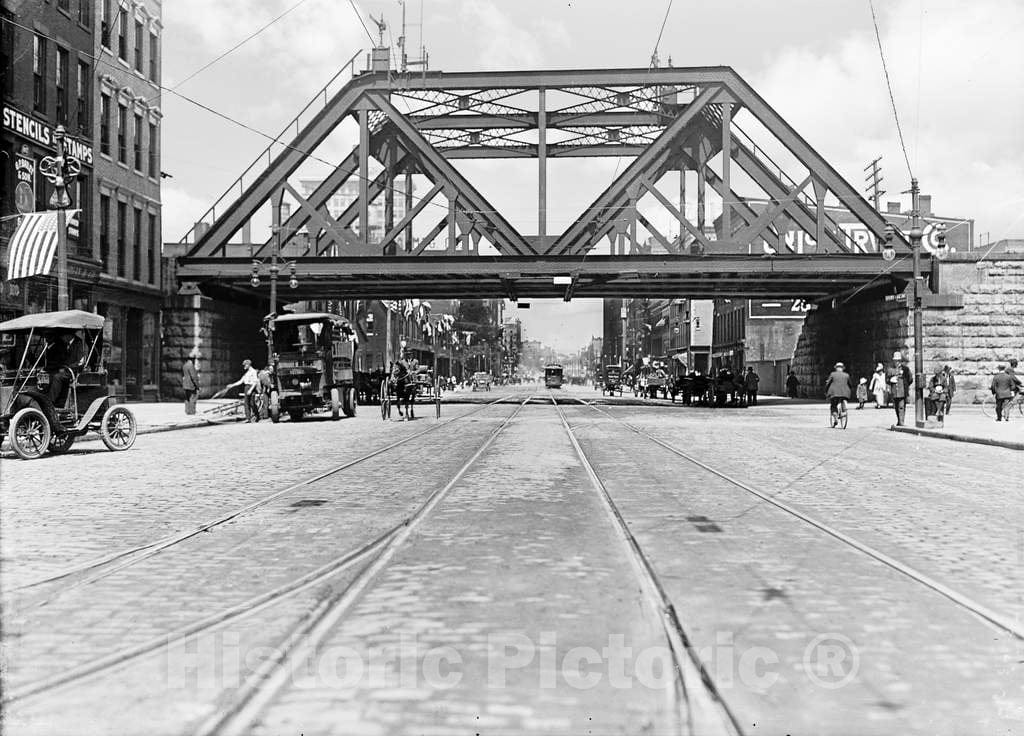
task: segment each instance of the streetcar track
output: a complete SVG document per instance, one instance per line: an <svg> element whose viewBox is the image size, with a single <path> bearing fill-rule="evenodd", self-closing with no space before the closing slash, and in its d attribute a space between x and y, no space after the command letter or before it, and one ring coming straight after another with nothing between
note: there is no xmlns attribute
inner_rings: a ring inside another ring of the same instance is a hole
<svg viewBox="0 0 1024 736"><path fill-rule="evenodd" d="M430 426L420 431L298 482L233 511L186 531L173 534L154 541L132 547L68 568L44 578L9 589L1 592L5 598L15 593L28 590L104 567L124 558L131 557L119 565L114 566L60 588L50 596L34 602L28 608L46 605L65 593L82 586L87 585L134 565L180 543L269 504L282 497L353 467L457 421L467 418L489 407L504 403L512 394L507 394L470 411Z"/></svg>
<svg viewBox="0 0 1024 736"><path fill-rule="evenodd" d="M763 491L757 489L699 460L668 442L581 399L575 400L603 415L638 435L647 439L672 453L809 525L910 579L939 594L969 612L1020 640L1024 640L1024 625L1016 622L1010 617L993 610L924 573L845 533L828 524L813 517Z"/></svg>
<svg viewBox="0 0 1024 736"><path fill-rule="evenodd" d="M229 736L245 734L285 686L296 664L315 650L390 561L419 525L444 499L499 435L531 400L531 395L489 433L488 437L443 487L433 492L400 529L385 542L381 551L345 588L322 599L301 619L274 650L239 687L233 703L227 706L226 712L216 712L199 725L195 732L199 736Z"/></svg>
<svg viewBox="0 0 1024 736"><path fill-rule="evenodd" d="M673 604L652 564L629 527L610 494L583 450L558 403L552 395L551 402L590 481L600 497L613 522L626 544L631 561L637 570L646 595L652 608L661 614L662 626L670 646L677 673L677 691L681 690L681 702L686 704L685 713L676 713L677 717L687 724L687 733L715 736L719 734L732 736L742 734L738 719L731 711L699 656L681 622Z"/></svg>
<svg viewBox="0 0 1024 736"><path fill-rule="evenodd" d="M438 494L447 492L503 428L529 400L521 404L499 427L490 433L482 449L478 449L471 458L445 487L429 496L419 508L374 539L333 559L293 581L138 644L126 647L94 660L11 690L0 701L6 704L43 694L144 657L164 648L201 635L229 623L238 621L319 585L363 560L373 552L386 545L430 510L439 501ZM504 397L483 407L491 406L504 401Z"/></svg>

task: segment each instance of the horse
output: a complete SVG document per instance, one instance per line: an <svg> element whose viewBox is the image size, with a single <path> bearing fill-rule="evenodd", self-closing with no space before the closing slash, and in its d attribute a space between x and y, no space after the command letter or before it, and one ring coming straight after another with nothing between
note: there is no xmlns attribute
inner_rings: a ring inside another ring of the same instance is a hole
<svg viewBox="0 0 1024 736"><path fill-rule="evenodd" d="M414 412L414 401L416 389L413 373L409 369L408 365L403 361L397 361L392 368L391 380L395 390L395 401L400 416L405 416L409 420L415 419ZM407 408L407 413L403 411L403 405Z"/></svg>

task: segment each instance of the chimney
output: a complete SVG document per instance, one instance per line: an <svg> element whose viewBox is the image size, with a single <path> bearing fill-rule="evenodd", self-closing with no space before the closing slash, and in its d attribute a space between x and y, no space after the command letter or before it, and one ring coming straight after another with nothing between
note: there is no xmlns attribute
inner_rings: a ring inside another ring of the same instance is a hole
<svg viewBox="0 0 1024 736"><path fill-rule="evenodd" d="M924 217L931 216L932 212L931 204L932 196L930 195L919 195L920 216Z"/></svg>
<svg viewBox="0 0 1024 736"><path fill-rule="evenodd" d="M900 203L890 201L886 203L886 214L900 214L901 210Z"/></svg>

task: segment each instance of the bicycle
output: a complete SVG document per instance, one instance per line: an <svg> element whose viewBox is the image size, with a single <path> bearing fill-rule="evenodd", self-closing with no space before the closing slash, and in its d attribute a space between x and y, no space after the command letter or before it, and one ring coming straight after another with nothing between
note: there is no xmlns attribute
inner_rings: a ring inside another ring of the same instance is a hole
<svg viewBox="0 0 1024 736"><path fill-rule="evenodd" d="M1004 404L1003 411L1004 417L1009 418L1015 408L1017 416L1024 417L1024 392L1018 392ZM982 411L986 417L993 418L996 416L996 400L994 395L990 393L985 396L982 405Z"/></svg>
<svg viewBox="0 0 1024 736"><path fill-rule="evenodd" d="M835 428L839 427L845 430L847 428L848 416L847 399L843 398L834 398L830 400L830 427Z"/></svg>

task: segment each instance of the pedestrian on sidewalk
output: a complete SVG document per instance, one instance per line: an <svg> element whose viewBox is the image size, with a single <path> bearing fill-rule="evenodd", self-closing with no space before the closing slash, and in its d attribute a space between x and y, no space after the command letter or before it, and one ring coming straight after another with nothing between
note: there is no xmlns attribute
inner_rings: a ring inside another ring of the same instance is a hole
<svg viewBox="0 0 1024 736"><path fill-rule="evenodd" d="M196 366L197 353L194 349L183 364L182 385L184 393L185 407L185 411L186 415L196 415L196 405L200 383L199 372Z"/></svg>
<svg viewBox="0 0 1024 736"><path fill-rule="evenodd" d="M875 403L875 408L878 409L887 405L886 394L887 390L885 369L882 363L877 363L868 390L873 394Z"/></svg>
<svg viewBox="0 0 1024 736"><path fill-rule="evenodd" d="M935 373L930 380L928 394L926 402L926 416L934 416L939 423L943 423L948 393L948 384L947 377L943 369L937 367Z"/></svg>
<svg viewBox="0 0 1024 736"><path fill-rule="evenodd" d="M868 385L867 378L861 376L856 391L856 397L859 404L857 408L858 410L863 409L868 397Z"/></svg>
<svg viewBox="0 0 1024 736"><path fill-rule="evenodd" d="M787 376L786 382L787 394L790 398L797 398L797 390L800 382L795 373L791 369Z"/></svg>
<svg viewBox="0 0 1024 736"><path fill-rule="evenodd" d="M945 381L945 390L946 394L944 400L944 415L950 415L953 397L956 391L956 384L953 372L949 365L944 365L942 371Z"/></svg>
<svg viewBox="0 0 1024 736"><path fill-rule="evenodd" d="M897 426L904 426L907 400L910 394L913 383L913 375L909 369L908 362L897 353L894 357L894 367L887 373L890 386L890 393L897 419Z"/></svg>
<svg viewBox="0 0 1024 736"><path fill-rule="evenodd" d="M748 366L744 381L748 404L751 406L756 406L758 393L759 380L759 376L752 366Z"/></svg>
<svg viewBox="0 0 1024 736"><path fill-rule="evenodd" d="M996 400L996 421L1005 421L1009 422L1010 418L1006 405L1012 399L1019 389L1019 381L1012 371L1012 367L999 365L998 370L991 382L990 389Z"/></svg>

